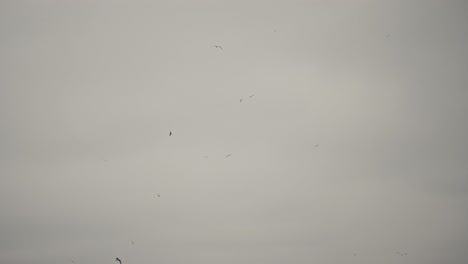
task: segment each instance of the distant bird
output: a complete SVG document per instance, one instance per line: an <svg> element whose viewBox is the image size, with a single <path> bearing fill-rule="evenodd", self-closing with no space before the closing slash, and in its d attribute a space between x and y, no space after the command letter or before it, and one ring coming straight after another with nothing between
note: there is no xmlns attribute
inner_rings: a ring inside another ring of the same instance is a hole
<svg viewBox="0 0 468 264"><path fill-rule="evenodd" d="M243 98L241 98L240 101L241 103L243 100Z"/></svg>
<svg viewBox="0 0 468 264"><path fill-rule="evenodd" d="M173 135L172 134L172 132L170 130L169 136Z"/></svg>
<svg viewBox="0 0 468 264"><path fill-rule="evenodd" d="M255 94L253 94L248 97L251 98L255 96Z"/></svg>
<svg viewBox="0 0 468 264"><path fill-rule="evenodd" d="M157 194L158 197L161 197L159 196L161 195Z"/></svg>
<svg viewBox="0 0 468 264"><path fill-rule="evenodd" d="M132 244L135 245L134 241L131 241Z"/></svg>
<svg viewBox="0 0 468 264"><path fill-rule="evenodd" d="M313 147L316 148L319 146L319 145L318 144Z"/></svg>
<svg viewBox="0 0 468 264"><path fill-rule="evenodd" d="M115 261L117 261L121 264L122 264L122 262L117 256Z"/></svg>
<svg viewBox="0 0 468 264"><path fill-rule="evenodd" d="M226 154L226 158L230 157L232 154L228 154L227 156Z"/></svg>
<svg viewBox="0 0 468 264"><path fill-rule="evenodd" d="M222 46L217 45L213 45L214 48L218 48L222 50L223 50Z"/></svg>

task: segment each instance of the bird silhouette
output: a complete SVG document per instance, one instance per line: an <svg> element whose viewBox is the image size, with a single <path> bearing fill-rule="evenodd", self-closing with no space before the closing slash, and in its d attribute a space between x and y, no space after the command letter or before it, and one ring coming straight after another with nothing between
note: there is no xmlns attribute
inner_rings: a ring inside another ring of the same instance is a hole
<svg viewBox="0 0 468 264"><path fill-rule="evenodd" d="M217 45L213 45L214 48L218 48L222 50L223 50L222 46Z"/></svg>
<svg viewBox="0 0 468 264"><path fill-rule="evenodd" d="M132 244L135 245L134 241L131 241Z"/></svg>
<svg viewBox="0 0 468 264"><path fill-rule="evenodd" d="M251 98L255 96L255 94L253 94L248 97Z"/></svg>
<svg viewBox="0 0 468 264"><path fill-rule="evenodd" d="M228 154L227 156L226 154L226 158L230 157L232 154Z"/></svg>
<svg viewBox="0 0 468 264"><path fill-rule="evenodd" d="M240 101L241 103L243 100L243 98L241 98Z"/></svg>
<svg viewBox="0 0 468 264"><path fill-rule="evenodd" d="M122 264L122 262L117 256L115 261L117 261L121 264Z"/></svg>
<svg viewBox="0 0 468 264"><path fill-rule="evenodd" d="M319 145L318 144L313 147L316 148L319 146Z"/></svg>
<svg viewBox="0 0 468 264"><path fill-rule="evenodd" d="M158 197L160 197L160 194L157 194Z"/></svg>
<svg viewBox="0 0 468 264"><path fill-rule="evenodd" d="M169 136L173 135L172 134L172 132L170 130Z"/></svg>

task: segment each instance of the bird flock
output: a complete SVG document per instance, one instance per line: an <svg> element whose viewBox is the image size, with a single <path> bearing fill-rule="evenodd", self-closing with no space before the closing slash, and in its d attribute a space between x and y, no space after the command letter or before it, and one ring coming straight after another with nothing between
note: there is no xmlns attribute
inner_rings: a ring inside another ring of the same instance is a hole
<svg viewBox="0 0 468 264"><path fill-rule="evenodd" d="M212 47L219 50L223 51L223 47L219 45L213 45ZM256 94L252 94L247 97L248 99L252 99L255 95ZM232 153L230 153L225 155L225 158L228 158L232 156ZM122 264L122 262L117 256L115 260L115 261L120 262L118 263ZM169 131L169 137L173 136L173 132L171 131ZM241 98L239 101L241 104L244 100L244 98ZM130 241L132 245L135 245L135 243L134 241ZM158 199L159 198L161 197L160 194L157 194ZM202 156L205 158L208 158L208 156L206 155ZM318 144L313 147L316 148L319 146ZM275 31L276 33L276 30Z"/></svg>
<svg viewBox="0 0 468 264"><path fill-rule="evenodd" d="M221 51L224 51L223 47L220 45L213 45L212 47ZM403 253L399 251L397 251L396 254L400 256L407 256L407 252ZM122 264L122 260L118 257L117 258L116 256L115 261L120 263L118 264ZM249 99L252 99L255 95L256 94L252 94L245 98ZM231 157L232 155L232 153L228 153L230 154L226 154L225 157L226 159ZM171 137L174 135L173 131L169 131L168 135ZM239 102L242 103L244 100L244 98L240 98ZM312 147L315 148L319 147L319 144L316 144ZM135 242L132 240L130 241L132 245L135 245ZM160 194L156 194L159 199L161 197ZM208 158L208 156L207 155L203 155L204 158ZM353 256L356 257L357 257L357 253L354 253ZM108 160L107 159L103 159L103 161L108 162ZM277 32L276 28L273 32ZM76 263L72 260L71 262L74 263ZM389 36L388 34L387 37Z"/></svg>

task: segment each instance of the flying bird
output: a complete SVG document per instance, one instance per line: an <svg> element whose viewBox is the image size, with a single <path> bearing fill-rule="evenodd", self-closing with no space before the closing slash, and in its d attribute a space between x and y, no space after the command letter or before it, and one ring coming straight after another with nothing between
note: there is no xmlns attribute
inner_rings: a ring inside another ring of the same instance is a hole
<svg viewBox="0 0 468 264"><path fill-rule="evenodd" d="M122 262L117 256L115 261L117 261L121 264L122 264Z"/></svg>
<svg viewBox="0 0 468 264"><path fill-rule="evenodd" d="M241 103L243 100L243 98L241 98L240 101Z"/></svg>
<svg viewBox="0 0 468 264"><path fill-rule="evenodd" d="M248 97L251 98L255 96L255 94L253 94Z"/></svg>
<svg viewBox="0 0 468 264"><path fill-rule="evenodd" d="M316 148L319 146L319 145L318 144L313 147Z"/></svg>
<svg viewBox="0 0 468 264"><path fill-rule="evenodd" d="M228 154L227 156L226 154L226 158L230 157L232 154Z"/></svg>
<svg viewBox="0 0 468 264"><path fill-rule="evenodd" d="M218 45L213 45L214 48L218 48L222 50L224 49L220 46Z"/></svg>
<svg viewBox="0 0 468 264"><path fill-rule="evenodd" d="M172 134L172 132L170 130L169 136L173 135Z"/></svg>
<svg viewBox="0 0 468 264"><path fill-rule="evenodd" d="M132 244L135 245L134 241L131 241Z"/></svg>

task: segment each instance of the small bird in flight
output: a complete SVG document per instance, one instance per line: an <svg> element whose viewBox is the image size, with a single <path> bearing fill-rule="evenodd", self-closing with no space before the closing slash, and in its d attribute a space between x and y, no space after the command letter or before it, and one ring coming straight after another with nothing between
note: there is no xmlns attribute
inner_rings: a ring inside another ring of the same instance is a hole
<svg viewBox="0 0 468 264"><path fill-rule="evenodd" d="M172 132L170 130L169 136L173 135L172 134Z"/></svg>
<svg viewBox="0 0 468 264"><path fill-rule="evenodd" d="M224 49L220 46L218 45L213 45L214 48L218 48L222 50Z"/></svg>
<svg viewBox="0 0 468 264"><path fill-rule="evenodd" d="M160 194L157 194L158 197L160 197Z"/></svg>
<svg viewBox="0 0 468 264"><path fill-rule="evenodd" d="M313 147L316 148L319 146L319 145L318 144Z"/></svg>
<svg viewBox="0 0 468 264"><path fill-rule="evenodd" d="M240 101L241 103L243 100L243 98L241 98Z"/></svg>
<svg viewBox="0 0 468 264"><path fill-rule="evenodd" d="M227 156L226 154L226 158L230 157L232 154L228 154Z"/></svg>
<svg viewBox="0 0 468 264"><path fill-rule="evenodd" d="M122 262L117 256L115 261L117 261L121 264L122 264Z"/></svg>
<svg viewBox="0 0 468 264"><path fill-rule="evenodd" d="M255 96L255 94L253 94L248 97L251 98Z"/></svg>
<svg viewBox="0 0 468 264"><path fill-rule="evenodd" d="M131 241L132 244L135 245L134 241Z"/></svg>

